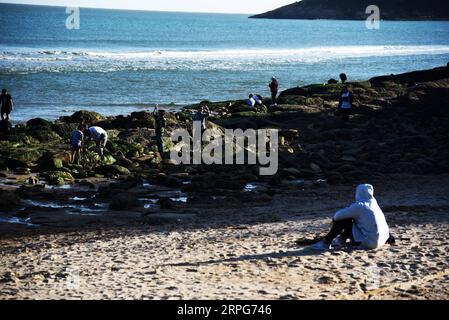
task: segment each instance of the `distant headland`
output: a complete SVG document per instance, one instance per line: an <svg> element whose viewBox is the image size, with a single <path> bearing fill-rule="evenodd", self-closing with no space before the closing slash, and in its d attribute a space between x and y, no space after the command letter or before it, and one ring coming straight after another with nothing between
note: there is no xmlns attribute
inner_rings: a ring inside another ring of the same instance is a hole
<svg viewBox="0 0 449 320"><path fill-rule="evenodd" d="M371 5L375 5L379 7L382 20L449 20L449 2L445 0L375 0L347 0L343 1L339 0L304 0L264 13L252 16L249 18L286 19L323 19L346 20L365 20L367 17L366 8Z"/></svg>

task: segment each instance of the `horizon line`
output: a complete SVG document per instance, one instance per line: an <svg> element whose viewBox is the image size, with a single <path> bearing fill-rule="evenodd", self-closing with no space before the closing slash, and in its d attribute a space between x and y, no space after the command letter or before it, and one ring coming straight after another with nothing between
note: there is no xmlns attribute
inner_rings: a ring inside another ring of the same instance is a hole
<svg viewBox="0 0 449 320"><path fill-rule="evenodd" d="M83 6L65 5L67 6L59 5L44 4L24 3L15 3L0 1L0 4L12 5L23 6L30 6L47 7L60 8L73 7L77 7L81 9L98 9L103 10L126 11L136 11L145 12L168 13L185 13L208 14L216 14L239 15L246 15L251 16L259 13L249 13L227 12L219 12L197 11L181 11L159 10L144 9L130 8L110 8L91 6Z"/></svg>

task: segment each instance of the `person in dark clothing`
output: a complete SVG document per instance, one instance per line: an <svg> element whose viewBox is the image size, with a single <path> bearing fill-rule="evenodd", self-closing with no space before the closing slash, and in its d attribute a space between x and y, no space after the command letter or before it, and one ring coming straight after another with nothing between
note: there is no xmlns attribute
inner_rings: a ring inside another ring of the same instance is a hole
<svg viewBox="0 0 449 320"><path fill-rule="evenodd" d="M349 90L347 86L345 86L342 91L340 95L340 99L338 108L341 115L344 121L348 121L350 119L350 115L352 111L353 101L353 96L351 92Z"/></svg>
<svg viewBox="0 0 449 320"><path fill-rule="evenodd" d="M13 100L11 96L5 88L4 90L3 88L1 96L0 94L1 113L1 117L2 121L6 120L8 123L10 119L10 114L13 110Z"/></svg>
<svg viewBox="0 0 449 320"><path fill-rule="evenodd" d="M165 111L163 110L159 110L157 105L154 111L154 115L156 118L156 139L158 151L162 158L163 158L164 154L164 145L163 138L165 134L166 128L166 124Z"/></svg>
<svg viewBox="0 0 449 320"><path fill-rule="evenodd" d="M346 220L334 221L331 229L327 235L324 238L325 243L331 244L333 240L340 236L342 242L347 242L345 241L350 240L353 244L355 241L352 232L353 227L354 223L354 219L344 219Z"/></svg>
<svg viewBox="0 0 449 320"><path fill-rule="evenodd" d="M278 80L274 77L273 77L271 82L269 85L271 93L272 101L272 105L276 105L276 101L278 93L279 85L279 84Z"/></svg>
<svg viewBox="0 0 449 320"><path fill-rule="evenodd" d="M343 84L346 83L346 82L348 79L346 74L345 73L341 73L340 76L341 81Z"/></svg>
<svg viewBox="0 0 449 320"><path fill-rule="evenodd" d="M208 118L210 112L208 106L203 106L199 108L198 108L197 112L193 115L193 121L194 123L198 123L201 125L199 125L201 129L201 137L202 137L207 128L207 116Z"/></svg>
<svg viewBox="0 0 449 320"><path fill-rule="evenodd" d="M71 163L74 164L74 163L79 164L81 156L81 150L83 149L84 145L84 136L85 126L80 124L77 130L73 131L71 134L70 142L71 148Z"/></svg>

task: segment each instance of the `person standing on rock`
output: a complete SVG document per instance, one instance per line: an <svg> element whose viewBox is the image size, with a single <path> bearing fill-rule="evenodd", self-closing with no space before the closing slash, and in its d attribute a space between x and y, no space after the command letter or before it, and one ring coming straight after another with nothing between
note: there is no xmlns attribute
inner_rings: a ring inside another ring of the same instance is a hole
<svg viewBox="0 0 449 320"><path fill-rule="evenodd" d="M344 86L340 96L339 107L339 111L344 121L349 121L351 112L352 112L353 100L353 96L352 94L349 90L347 86Z"/></svg>
<svg viewBox="0 0 449 320"><path fill-rule="evenodd" d="M311 246L311 249L318 250L327 250L331 249L334 242L339 246L345 246L348 239L353 243L367 249L374 249L379 248L388 243L394 243L394 239L390 236L390 232L385 217L374 196L374 186L367 184L362 184L357 187L356 192L356 202L350 206L337 212L333 219L333 225L329 233L319 242Z"/></svg>
<svg viewBox="0 0 449 320"><path fill-rule="evenodd" d="M84 130L84 134L86 138L86 139L95 141L97 146L97 150L103 161L104 155L104 149L107 143L108 139L108 135L106 131L102 128L97 126L94 126Z"/></svg>
<svg viewBox="0 0 449 320"><path fill-rule="evenodd" d="M10 114L13 110L13 106L14 106L13 100L11 96L8 92L7 89L2 89L2 94L0 95L1 113L1 120L9 122L10 120Z"/></svg>
<svg viewBox="0 0 449 320"><path fill-rule="evenodd" d="M198 108L197 112L193 115L193 128L200 127L201 129L201 138L207 128L207 118L209 115L209 110L208 106L203 106L199 108Z"/></svg>
<svg viewBox="0 0 449 320"><path fill-rule="evenodd" d="M76 130L72 132L70 141L71 147L71 159L70 159L72 164L77 163L78 165L80 160L81 154L81 150L83 149L84 145L84 135L83 130L84 132L84 126L80 125L77 130Z"/></svg>
<svg viewBox="0 0 449 320"><path fill-rule="evenodd" d="M272 77L272 80L270 84L269 85L271 93L272 103L272 105L276 105L276 101L278 93L279 88L279 84L278 80L274 77Z"/></svg>
<svg viewBox="0 0 449 320"><path fill-rule="evenodd" d="M159 111L158 106L156 106L153 113L156 118L156 140L158 151L162 158L163 158L164 154L164 143L163 139L165 134L167 122L165 116L165 112L164 110L160 110Z"/></svg>

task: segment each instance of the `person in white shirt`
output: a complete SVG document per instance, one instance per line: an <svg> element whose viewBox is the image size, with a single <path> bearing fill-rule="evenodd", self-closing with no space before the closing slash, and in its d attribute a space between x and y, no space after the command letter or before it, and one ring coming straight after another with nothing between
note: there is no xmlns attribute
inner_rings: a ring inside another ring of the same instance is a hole
<svg viewBox="0 0 449 320"><path fill-rule="evenodd" d="M259 95L253 95L253 99L254 99L257 105L262 105L263 103L263 98Z"/></svg>
<svg viewBox="0 0 449 320"><path fill-rule="evenodd" d="M97 145L98 153L102 158L104 155L104 149L106 145L108 139L108 135L106 131L102 128L97 126L94 126L87 129L84 132L84 134L87 139L95 141Z"/></svg>
<svg viewBox="0 0 449 320"><path fill-rule="evenodd" d="M256 104L256 99L255 99L253 94L250 94L249 97L248 101L247 99L247 103L250 107L254 108Z"/></svg>
<svg viewBox="0 0 449 320"><path fill-rule="evenodd" d="M388 243L394 243L394 239L390 236L390 232L385 217L374 196L374 186L367 184L362 184L357 187L356 194L356 202L350 206L337 212L333 219L333 225L331 231L319 242L310 247L316 250L326 250L331 249L331 245L334 240L339 240L339 245L345 245L348 238L354 243L368 249L374 249L379 248Z"/></svg>
<svg viewBox="0 0 449 320"><path fill-rule="evenodd" d="M338 108L340 113L341 114L344 121L348 121L352 112L354 98L352 93L350 92L348 87L344 86L342 91L340 97Z"/></svg>

